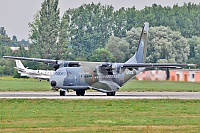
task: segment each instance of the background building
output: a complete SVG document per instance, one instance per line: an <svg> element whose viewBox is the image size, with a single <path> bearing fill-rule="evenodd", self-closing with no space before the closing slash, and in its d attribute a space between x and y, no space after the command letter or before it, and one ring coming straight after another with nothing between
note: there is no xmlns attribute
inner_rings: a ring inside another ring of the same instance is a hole
<svg viewBox="0 0 200 133"><path fill-rule="evenodd" d="M175 70L170 70L170 75L169 80L172 81L177 81L194 82L200 82L200 69L173 69ZM166 72L167 71L161 70L148 70L150 71L146 71L142 72L136 76L136 79L139 80L166 80L167 75Z"/></svg>

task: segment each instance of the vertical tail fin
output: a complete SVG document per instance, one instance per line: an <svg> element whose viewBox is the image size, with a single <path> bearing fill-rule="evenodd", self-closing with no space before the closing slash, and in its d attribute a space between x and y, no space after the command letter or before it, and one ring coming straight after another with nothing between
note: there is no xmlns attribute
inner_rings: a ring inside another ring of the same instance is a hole
<svg viewBox="0 0 200 133"><path fill-rule="evenodd" d="M147 44L147 40L149 27L149 23L145 22L141 33L139 43L137 49L137 50L134 56L129 59L126 63L145 63L146 61Z"/></svg>
<svg viewBox="0 0 200 133"><path fill-rule="evenodd" d="M19 60L15 60L16 64L17 69L18 68L25 69L25 68L21 61Z"/></svg>

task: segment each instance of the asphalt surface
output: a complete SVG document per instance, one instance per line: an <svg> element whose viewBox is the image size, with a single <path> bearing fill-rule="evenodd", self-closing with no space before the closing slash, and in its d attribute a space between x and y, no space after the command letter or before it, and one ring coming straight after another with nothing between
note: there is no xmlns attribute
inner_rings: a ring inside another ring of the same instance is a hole
<svg viewBox="0 0 200 133"><path fill-rule="evenodd" d="M116 92L116 95L114 96L108 96L104 93L98 92L86 92L85 96L76 96L75 92L71 92L67 93L66 91L66 96L59 96L59 92L0 92L0 99L41 99L200 99L200 92Z"/></svg>

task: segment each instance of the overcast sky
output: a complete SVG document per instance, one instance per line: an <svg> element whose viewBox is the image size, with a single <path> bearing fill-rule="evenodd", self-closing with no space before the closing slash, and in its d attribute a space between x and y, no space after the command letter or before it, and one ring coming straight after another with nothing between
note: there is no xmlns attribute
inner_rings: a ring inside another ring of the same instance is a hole
<svg viewBox="0 0 200 133"><path fill-rule="evenodd" d="M23 39L27 40L29 32L28 23L33 21L33 17L36 13L37 11L41 9L41 4L44 0L0 0L0 27L5 27L7 35L12 38L13 35L16 35L18 39L19 40ZM78 7L84 3L88 4L92 2L96 3L100 3L99 2L104 5L111 5L116 9L120 9L118 8L124 7L126 8L135 6L137 10L138 9L142 9L146 6L150 6L155 3L159 5L166 6L171 6L177 4L181 6L185 3L191 2L194 3L199 4L200 2L199 0L175 0L177 1L171 0L121 0L59 0L59 7L62 15L64 11L65 11L70 8L74 8Z"/></svg>

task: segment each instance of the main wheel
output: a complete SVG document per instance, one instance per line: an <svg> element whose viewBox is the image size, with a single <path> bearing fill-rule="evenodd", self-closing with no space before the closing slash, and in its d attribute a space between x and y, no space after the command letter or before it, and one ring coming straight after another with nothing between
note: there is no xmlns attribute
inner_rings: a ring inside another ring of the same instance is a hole
<svg viewBox="0 0 200 133"><path fill-rule="evenodd" d="M65 96L65 92L67 91L64 91L60 90L60 96Z"/></svg>
<svg viewBox="0 0 200 133"><path fill-rule="evenodd" d="M81 90L81 91L80 95L83 96L85 95L85 90Z"/></svg>
<svg viewBox="0 0 200 133"><path fill-rule="evenodd" d="M115 96L115 92L107 92L107 96Z"/></svg>
<svg viewBox="0 0 200 133"><path fill-rule="evenodd" d="M76 90L76 95L79 96L81 95L80 90Z"/></svg>
<svg viewBox="0 0 200 133"><path fill-rule="evenodd" d="M77 96L84 96L85 94L85 90L77 90L76 93Z"/></svg>

